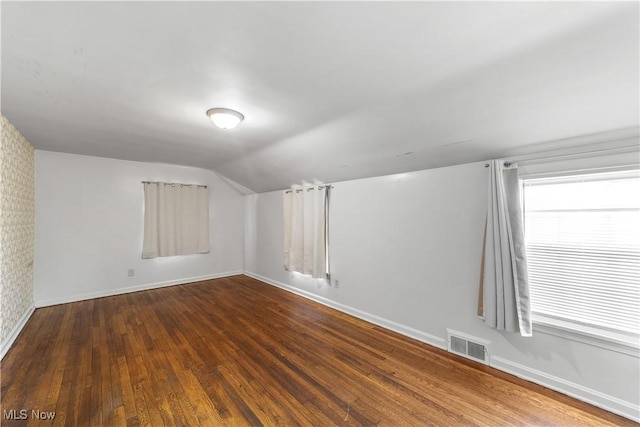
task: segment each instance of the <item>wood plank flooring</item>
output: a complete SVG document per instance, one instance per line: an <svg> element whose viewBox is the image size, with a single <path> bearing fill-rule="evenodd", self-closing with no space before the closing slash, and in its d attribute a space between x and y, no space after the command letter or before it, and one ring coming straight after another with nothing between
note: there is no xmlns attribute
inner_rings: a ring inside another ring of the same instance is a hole
<svg viewBox="0 0 640 427"><path fill-rule="evenodd" d="M222 426L299 425L310 426L341 425L438 426L583 425L605 426L638 424L552 391L372 325L245 276L233 277L37 309L1 365L2 425L111 426ZM37 420L31 411L55 412L54 420ZM28 411L26 420L14 419L21 417L20 409Z"/></svg>

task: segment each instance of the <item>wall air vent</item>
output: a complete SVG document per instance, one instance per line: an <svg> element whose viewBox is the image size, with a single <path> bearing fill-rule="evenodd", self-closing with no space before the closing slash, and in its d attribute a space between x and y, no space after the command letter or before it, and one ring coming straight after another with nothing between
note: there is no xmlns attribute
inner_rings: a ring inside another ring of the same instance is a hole
<svg viewBox="0 0 640 427"><path fill-rule="evenodd" d="M448 351L481 363L488 365L490 364L491 342L456 331L447 328L448 347Z"/></svg>

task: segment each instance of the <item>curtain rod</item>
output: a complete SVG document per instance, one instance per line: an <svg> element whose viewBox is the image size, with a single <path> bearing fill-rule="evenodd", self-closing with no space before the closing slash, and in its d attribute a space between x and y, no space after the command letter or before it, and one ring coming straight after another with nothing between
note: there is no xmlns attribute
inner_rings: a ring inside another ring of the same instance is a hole
<svg viewBox="0 0 640 427"><path fill-rule="evenodd" d="M319 187L318 185L318 190L320 190L326 187L327 188L332 189L330 188L335 188L331 185L320 185ZM315 186L310 187L306 188L308 192L316 188L315 187ZM304 188L299 188L301 189L296 189L296 193L298 193L304 190ZM286 190L285 193L286 194L290 193L294 190Z"/></svg>
<svg viewBox="0 0 640 427"><path fill-rule="evenodd" d="M140 183L147 184L157 184L155 185L161 184L175 186L175 185L179 185L183 187L187 186L190 187L194 186L198 187L207 188L209 187L206 185L193 184L173 183L161 182L155 181L157 182L147 181L143 181Z"/></svg>
<svg viewBox="0 0 640 427"><path fill-rule="evenodd" d="M505 167L508 167L513 163L505 161L503 164ZM485 163L483 166L486 168L487 168L491 165L489 163Z"/></svg>
<svg viewBox="0 0 640 427"><path fill-rule="evenodd" d="M594 150L590 151L576 153L556 155L545 156L541 157L536 157L526 158L527 155L524 155L514 160L505 160L504 165L505 167L509 167L513 163L520 161L526 162L533 161L545 160L550 159L555 159L585 155L601 153L623 150L626 150L632 148L638 148L638 145L630 145L626 146L607 149ZM484 166L485 168L489 167L489 163L485 163Z"/></svg>

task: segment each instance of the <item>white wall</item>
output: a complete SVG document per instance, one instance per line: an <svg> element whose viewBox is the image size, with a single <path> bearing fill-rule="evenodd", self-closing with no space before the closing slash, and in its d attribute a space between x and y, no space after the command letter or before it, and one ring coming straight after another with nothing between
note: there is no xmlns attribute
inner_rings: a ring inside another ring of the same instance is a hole
<svg viewBox="0 0 640 427"><path fill-rule="evenodd" d="M492 365L638 420L640 371L637 357L538 332L531 338L499 333L485 326L475 315L482 239L486 210L487 170L479 163L395 175L335 183L331 194L330 236L332 284L285 271L282 262L282 193L278 191L245 197L245 269L248 274L437 346L446 348L446 327L494 342Z"/></svg>
<svg viewBox="0 0 640 427"><path fill-rule="evenodd" d="M117 160L36 150L36 207L34 293L36 306L48 305L162 285L221 276L241 272L243 268L243 197L210 171L196 168ZM143 188L141 180L205 184L209 186L210 200L210 253L177 257L142 259L143 219ZM128 269L136 269L134 278L127 275Z"/></svg>

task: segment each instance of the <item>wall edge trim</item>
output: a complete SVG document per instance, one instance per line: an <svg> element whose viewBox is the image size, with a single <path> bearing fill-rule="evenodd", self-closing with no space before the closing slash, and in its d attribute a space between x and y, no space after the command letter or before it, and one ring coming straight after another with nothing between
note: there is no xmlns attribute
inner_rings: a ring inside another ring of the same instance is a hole
<svg viewBox="0 0 640 427"><path fill-rule="evenodd" d="M23 314L10 333L6 339L2 343L0 347L0 360L4 358L4 357L12 346L22 331L29 319L30 319L36 308L35 304L31 303L27 310Z"/></svg>
<svg viewBox="0 0 640 427"><path fill-rule="evenodd" d="M408 337L444 350L447 348L447 340L392 321L376 315L345 305L286 284L249 271L244 271L245 275L260 281L298 295L368 322L401 334Z"/></svg>
<svg viewBox="0 0 640 427"><path fill-rule="evenodd" d="M585 402L613 413L640 423L640 406L601 392L567 380L520 364L498 356L493 356L491 362L492 367L515 376L535 383Z"/></svg>
<svg viewBox="0 0 640 427"><path fill-rule="evenodd" d="M50 306L98 298L118 295L154 289L170 286L180 285L195 282L239 275L243 274L243 270L236 270L227 272L191 277L182 278L159 282L155 282L134 286L94 292L53 299L39 300L34 303L37 308Z"/></svg>

